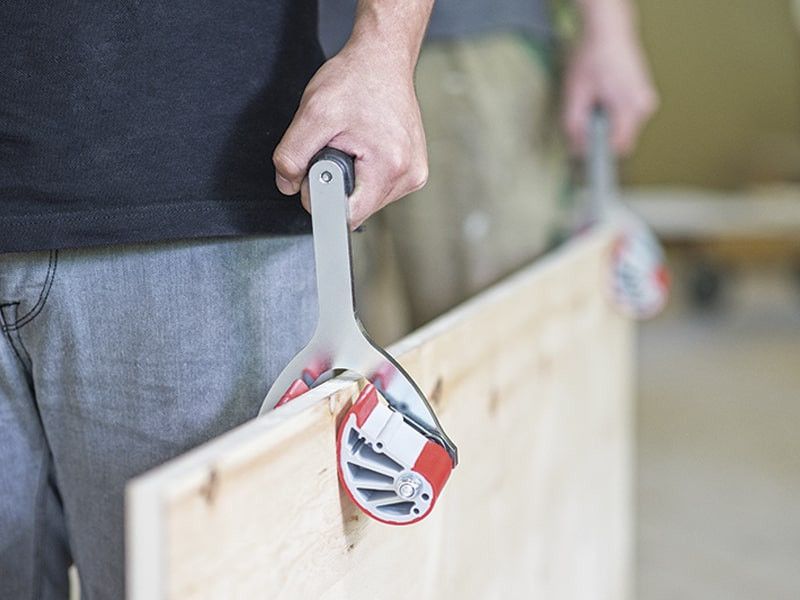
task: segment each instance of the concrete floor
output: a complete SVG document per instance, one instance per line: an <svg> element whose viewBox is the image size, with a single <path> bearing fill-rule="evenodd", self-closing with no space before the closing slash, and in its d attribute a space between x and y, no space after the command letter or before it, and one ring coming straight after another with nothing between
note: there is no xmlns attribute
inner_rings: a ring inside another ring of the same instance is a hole
<svg viewBox="0 0 800 600"><path fill-rule="evenodd" d="M640 370L638 421L637 559L636 600L707 600L800 599L800 288L780 269L756 269L731 281L722 310L701 314L681 305L680 296L664 316L642 327L640 339Z"/></svg>

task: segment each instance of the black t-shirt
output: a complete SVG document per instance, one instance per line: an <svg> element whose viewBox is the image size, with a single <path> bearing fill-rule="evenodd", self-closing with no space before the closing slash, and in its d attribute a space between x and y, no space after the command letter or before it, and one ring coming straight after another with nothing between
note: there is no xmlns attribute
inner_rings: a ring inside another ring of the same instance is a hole
<svg viewBox="0 0 800 600"><path fill-rule="evenodd" d="M291 119L306 83L323 60L317 37L317 0L7 0L0 2L0 252L7 252L210 236L261 233L296 233L309 231L309 220L296 198L284 198L275 187L271 155Z"/></svg>

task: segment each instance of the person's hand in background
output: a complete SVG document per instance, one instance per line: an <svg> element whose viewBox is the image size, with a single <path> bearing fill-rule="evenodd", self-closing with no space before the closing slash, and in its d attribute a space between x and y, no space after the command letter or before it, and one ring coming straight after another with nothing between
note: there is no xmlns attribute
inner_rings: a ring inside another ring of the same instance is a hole
<svg viewBox="0 0 800 600"><path fill-rule="evenodd" d="M604 107L610 118L612 147L617 154L626 155L632 151L642 128L657 108L658 99L636 29L633 9L628 0L579 0L582 29L581 36L568 62L565 80L563 118L564 126L572 153L581 154L585 151L588 126L593 107L598 104Z"/></svg>
<svg viewBox="0 0 800 600"><path fill-rule="evenodd" d="M323 147L331 146L355 156L356 189L350 199L350 225L355 228L380 208L420 188L426 183L428 171L425 138L413 82L413 74L433 0L406 0L396 3L387 3L374 0L360 0L352 36L343 49L323 65L308 84L295 117L274 152L273 159L276 169L276 184L282 193L291 195L301 191L302 204L309 210L307 187L303 183L310 158Z"/></svg>

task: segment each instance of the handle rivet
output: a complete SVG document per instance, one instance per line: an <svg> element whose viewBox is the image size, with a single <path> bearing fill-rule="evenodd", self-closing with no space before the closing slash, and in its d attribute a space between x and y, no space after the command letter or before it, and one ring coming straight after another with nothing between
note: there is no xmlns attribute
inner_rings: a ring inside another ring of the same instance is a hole
<svg viewBox="0 0 800 600"><path fill-rule="evenodd" d="M328 183L333 179L333 175L328 171L323 171L320 175L320 180L324 183Z"/></svg>

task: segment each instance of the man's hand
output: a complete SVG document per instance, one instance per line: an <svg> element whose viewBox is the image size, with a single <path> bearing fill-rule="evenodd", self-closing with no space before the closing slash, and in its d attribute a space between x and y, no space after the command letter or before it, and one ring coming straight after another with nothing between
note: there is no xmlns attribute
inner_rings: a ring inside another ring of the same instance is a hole
<svg viewBox="0 0 800 600"><path fill-rule="evenodd" d="M303 184L309 161L318 150L329 145L355 156L356 189L350 199L351 226L356 227L380 208L420 188L426 183L428 171L425 138L413 83L413 73L433 0L406 0L394 3L360 0L352 36L342 51L324 64L308 84L296 115L272 156L277 171L276 185L283 194L292 195L300 190L303 206L309 211L307 186Z"/></svg>
<svg viewBox="0 0 800 600"><path fill-rule="evenodd" d="M588 132L588 124L594 105L601 104L610 115L612 147L617 154L629 154L635 146L640 130L657 108L658 99L633 22L632 9L627 0L580 0L580 5L583 28L581 38L570 59L565 80L563 122L572 151L579 155L585 151Z"/></svg>

